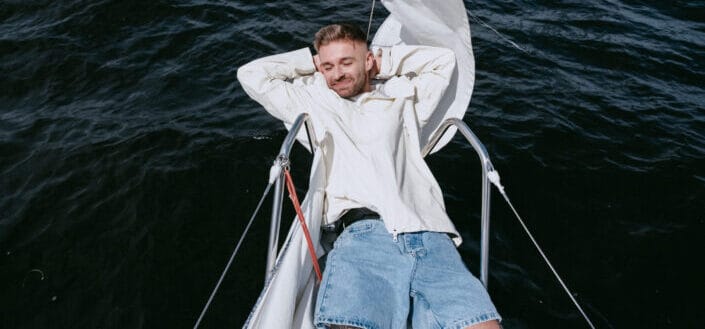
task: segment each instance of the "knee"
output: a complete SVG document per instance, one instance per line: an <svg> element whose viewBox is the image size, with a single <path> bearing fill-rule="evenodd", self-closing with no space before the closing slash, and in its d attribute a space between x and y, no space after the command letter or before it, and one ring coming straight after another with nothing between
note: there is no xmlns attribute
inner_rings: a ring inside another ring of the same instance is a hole
<svg viewBox="0 0 705 329"><path fill-rule="evenodd" d="M493 321L488 321L469 326L464 329L501 329L501 325L500 327L498 320L491 320Z"/></svg>

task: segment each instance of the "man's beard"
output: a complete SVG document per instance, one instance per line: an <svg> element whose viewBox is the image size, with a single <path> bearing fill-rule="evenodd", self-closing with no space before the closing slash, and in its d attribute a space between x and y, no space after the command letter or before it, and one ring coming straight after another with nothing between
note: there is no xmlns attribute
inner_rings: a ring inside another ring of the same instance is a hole
<svg viewBox="0 0 705 329"><path fill-rule="evenodd" d="M339 91L334 89L335 92L340 96L346 98L357 96L365 91L368 81L367 76L367 72L363 72L360 76L359 74L360 79L354 80L352 85L348 88ZM341 81L347 79L346 75Z"/></svg>

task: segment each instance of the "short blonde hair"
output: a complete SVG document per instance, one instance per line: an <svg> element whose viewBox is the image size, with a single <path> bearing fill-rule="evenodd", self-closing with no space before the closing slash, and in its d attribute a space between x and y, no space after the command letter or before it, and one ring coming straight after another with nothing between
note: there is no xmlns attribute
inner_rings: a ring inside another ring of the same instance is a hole
<svg viewBox="0 0 705 329"><path fill-rule="evenodd" d="M318 31L315 35L313 43L315 50L318 51L320 46L328 44L333 41L342 40L360 41L366 44L367 42L365 33L356 25L348 23L339 23L325 26Z"/></svg>

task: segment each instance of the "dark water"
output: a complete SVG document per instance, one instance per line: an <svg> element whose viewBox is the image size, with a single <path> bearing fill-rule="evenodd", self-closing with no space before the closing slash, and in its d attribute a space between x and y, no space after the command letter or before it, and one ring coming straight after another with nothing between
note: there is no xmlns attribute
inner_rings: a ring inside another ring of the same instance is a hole
<svg viewBox="0 0 705 329"><path fill-rule="evenodd" d="M0 0L0 328L192 328L264 187L267 170L285 134L283 127L245 96L234 76L239 65L256 58L308 45L312 34L322 25L342 19L366 25L370 3L284 1L264 4L254 1L36 1ZM692 328L702 326L705 288L702 264L705 243L705 3L698 1L566 1L465 2L476 18L470 18L478 72L474 96L465 119L488 148L511 198L567 283L599 328ZM490 292L505 320L505 328L587 328L504 204L496 194L493 200ZM467 240L460 250L473 272L478 270L479 164L467 145L458 140L428 160L444 190L449 212ZM262 212L203 324L203 328L241 327L262 286L269 209ZM303 193L309 159L299 146L292 170ZM373 27L378 26L387 12L378 4ZM503 38L512 39L527 52L515 48ZM499 36L480 22L487 23L503 34Z"/></svg>

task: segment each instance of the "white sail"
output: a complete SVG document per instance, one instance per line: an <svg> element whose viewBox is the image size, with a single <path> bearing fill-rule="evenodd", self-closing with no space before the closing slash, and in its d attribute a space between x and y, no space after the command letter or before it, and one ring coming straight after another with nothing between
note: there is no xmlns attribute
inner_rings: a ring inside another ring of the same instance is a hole
<svg viewBox="0 0 705 329"><path fill-rule="evenodd" d="M313 317L313 310L317 289L315 281L316 277L313 266L301 227L297 220L294 220L268 280L243 328L314 328L312 321ZM309 185L309 190L301 206L309 229L312 241L317 242L320 237L320 229L323 211L322 207L323 203L325 180L325 174L324 161L321 161L322 152L315 152ZM319 243L315 243L316 255L323 255L324 251Z"/></svg>

